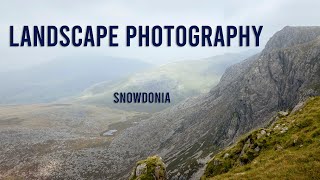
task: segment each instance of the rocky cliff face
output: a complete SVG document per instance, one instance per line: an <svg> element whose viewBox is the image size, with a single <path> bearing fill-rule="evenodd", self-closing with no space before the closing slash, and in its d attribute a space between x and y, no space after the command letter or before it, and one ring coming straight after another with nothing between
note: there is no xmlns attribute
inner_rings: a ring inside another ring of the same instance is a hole
<svg viewBox="0 0 320 180"><path fill-rule="evenodd" d="M320 35L320 31L319 27L316 26L312 27L292 27L288 26L283 28L284 29L280 31L275 34L268 42L264 50L265 52L282 48L286 48L295 46L301 44L306 43L315 39Z"/></svg>
<svg viewBox="0 0 320 180"><path fill-rule="evenodd" d="M159 154L166 162L169 176L173 179L190 179L197 170L203 166L201 159L205 158L212 152L216 152L220 148L232 143L236 138L254 128L262 126L269 122L277 111L292 109L300 101L308 97L320 94L320 27L286 27L272 37L262 52L228 69L217 86L209 93L196 98L189 99L173 107L156 114L138 125L127 130L120 136L113 140L107 153L110 160L117 160L114 171L108 170L116 176L120 171L125 172L138 159L144 158L152 154Z"/></svg>

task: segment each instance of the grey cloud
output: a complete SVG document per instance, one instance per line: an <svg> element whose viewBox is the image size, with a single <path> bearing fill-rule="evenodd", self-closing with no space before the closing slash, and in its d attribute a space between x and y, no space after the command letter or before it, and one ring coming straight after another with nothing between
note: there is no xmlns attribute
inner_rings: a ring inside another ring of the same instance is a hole
<svg viewBox="0 0 320 180"><path fill-rule="evenodd" d="M176 1L168 0L156 1L138 0L126 1L128 0L88 1L84 0L76 1L65 0L47 1L40 0L28 1L13 0L2 2L0 8L0 52L6 52L6 58L0 60L0 72L9 67L13 67L20 63L25 66L50 60L57 56L66 54L79 53L85 50L72 48L67 49L32 50L27 48L18 51L8 48L8 25L46 25L50 24L57 25L65 24L70 25L78 24L83 25L92 25L101 24L105 25L114 24L125 25L132 24L136 25L141 24L148 24L152 25L157 24L163 25L168 24L178 25L182 24L189 25L194 24L199 25L203 24L214 25L220 24L223 25L230 24L241 25L264 25L264 29L262 35L262 41L264 45L271 35L286 25L319 25L320 14L318 12L318 7L320 7L320 1L315 1L307 0L303 1L297 0L263 0L259 1L249 0L240 1L236 0L225 1L217 0L180 0ZM119 48L110 50L106 48L93 49L87 48L84 52L97 53L111 56L130 57L139 58L151 62L157 62L161 63L179 59L200 58L226 52L231 52L245 50L240 48L177 48L173 47L167 48L152 48ZM24 59L22 63L20 59Z"/></svg>

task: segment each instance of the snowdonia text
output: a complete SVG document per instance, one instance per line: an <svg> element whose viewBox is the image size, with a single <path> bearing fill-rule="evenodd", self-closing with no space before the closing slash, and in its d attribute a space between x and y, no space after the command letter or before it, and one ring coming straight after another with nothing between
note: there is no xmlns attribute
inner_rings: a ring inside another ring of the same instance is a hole
<svg viewBox="0 0 320 180"><path fill-rule="evenodd" d="M148 92L150 93L144 92L115 92L114 95L114 103L170 103L170 96L169 92Z"/></svg>

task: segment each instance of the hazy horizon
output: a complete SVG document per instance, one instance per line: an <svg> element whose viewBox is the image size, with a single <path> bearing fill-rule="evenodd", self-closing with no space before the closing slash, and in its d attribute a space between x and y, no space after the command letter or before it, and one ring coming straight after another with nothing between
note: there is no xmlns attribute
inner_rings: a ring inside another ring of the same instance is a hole
<svg viewBox="0 0 320 180"><path fill-rule="evenodd" d="M255 47L242 48L236 47L195 47L185 47L181 48L175 47L119 47L115 48L105 47L82 47L78 48L70 47L65 48L59 47L50 48L46 47L38 48L17 48L9 47L9 26L13 25L17 27L24 25L71 25L117 25L121 26L132 25L184 25L188 26L193 25L209 25L213 26L220 25L264 25L261 37L261 45L258 49L262 49L270 37L276 32L287 26L301 26L316 25L320 15L317 13L320 2L308 1L301 2L296 0L292 1L287 0L283 1L261 1L257 3L252 0L248 0L240 2L233 0L227 2L215 1L203 1L199 2L189 1L178 2L166 1L147 3L140 0L128 2L122 1L100 1L96 3L92 3L85 1L78 1L75 3L66 1L48 2L37 0L32 3L14 0L9 2L3 2L0 8L0 15L3 17L0 21L0 52L2 55L0 62L0 72L21 69L43 63L60 57L73 55L92 54L102 56L118 57L139 59L154 64L163 64L179 60L194 59L198 59L228 53L245 51L251 49L255 49Z"/></svg>

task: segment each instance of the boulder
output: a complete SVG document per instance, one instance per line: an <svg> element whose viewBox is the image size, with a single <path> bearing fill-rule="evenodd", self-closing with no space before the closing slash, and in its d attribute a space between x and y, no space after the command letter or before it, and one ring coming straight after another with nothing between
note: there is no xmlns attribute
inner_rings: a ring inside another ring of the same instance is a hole
<svg viewBox="0 0 320 180"><path fill-rule="evenodd" d="M139 161L136 165L131 175L130 180L140 180L147 179L162 180L166 180L168 179L167 176L165 164L163 162L161 157L157 156L151 156L153 157L148 157L147 159Z"/></svg>

